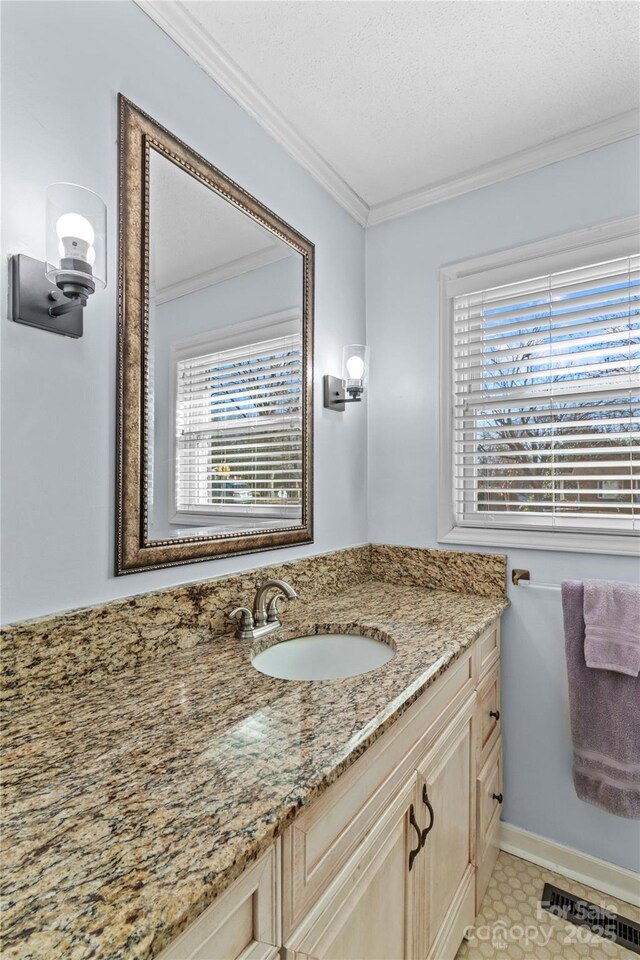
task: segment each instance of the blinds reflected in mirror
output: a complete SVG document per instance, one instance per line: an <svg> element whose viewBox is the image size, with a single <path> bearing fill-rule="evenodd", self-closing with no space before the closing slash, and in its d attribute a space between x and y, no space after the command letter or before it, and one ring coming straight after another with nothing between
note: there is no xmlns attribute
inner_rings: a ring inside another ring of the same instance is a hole
<svg viewBox="0 0 640 960"><path fill-rule="evenodd" d="M454 349L454 508L458 525L528 527L630 533L640 525L640 257L633 256L453 297Z"/></svg>
<svg viewBox="0 0 640 960"><path fill-rule="evenodd" d="M176 364L176 409L175 503L177 514L234 514L258 517L299 517L302 492L302 345L301 335L288 335L180 360Z"/></svg>

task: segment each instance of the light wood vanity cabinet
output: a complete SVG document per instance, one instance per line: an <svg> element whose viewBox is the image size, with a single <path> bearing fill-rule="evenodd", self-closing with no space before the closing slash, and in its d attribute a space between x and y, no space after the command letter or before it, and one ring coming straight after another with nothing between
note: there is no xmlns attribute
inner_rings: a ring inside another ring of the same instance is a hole
<svg viewBox="0 0 640 960"><path fill-rule="evenodd" d="M262 859L250 867L162 956L161 960L269 960L277 955L292 960L453 960L467 927L473 923L497 857L502 789L502 750L500 710L499 623L489 629L310 807L304 810Z"/></svg>

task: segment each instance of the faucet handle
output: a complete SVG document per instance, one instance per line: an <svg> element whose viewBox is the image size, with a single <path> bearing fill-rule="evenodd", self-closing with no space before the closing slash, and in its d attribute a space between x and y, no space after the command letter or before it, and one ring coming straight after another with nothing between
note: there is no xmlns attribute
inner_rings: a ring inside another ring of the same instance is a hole
<svg viewBox="0 0 640 960"><path fill-rule="evenodd" d="M226 615L229 620L239 620L236 632L236 637L241 640L253 639L254 621L252 612L247 607L238 607Z"/></svg>
<svg viewBox="0 0 640 960"><path fill-rule="evenodd" d="M267 623L272 623L279 622L278 610L277 605L279 601L284 596L286 600L298 599L298 595L291 588L291 594L287 595L280 593L275 595L269 602L267 608Z"/></svg>
<svg viewBox="0 0 640 960"><path fill-rule="evenodd" d="M278 594L271 599L268 604L267 609L267 623L272 623L279 622L279 619L277 605L282 595L283 594Z"/></svg>
<svg viewBox="0 0 640 960"><path fill-rule="evenodd" d="M238 607L226 615L229 620L240 620L240 628L253 627L253 616L252 611L245 607Z"/></svg>

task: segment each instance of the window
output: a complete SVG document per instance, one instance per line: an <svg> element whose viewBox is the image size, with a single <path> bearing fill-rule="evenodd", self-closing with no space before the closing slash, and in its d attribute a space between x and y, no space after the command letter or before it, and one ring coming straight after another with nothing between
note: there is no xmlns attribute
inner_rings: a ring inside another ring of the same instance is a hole
<svg viewBox="0 0 640 960"><path fill-rule="evenodd" d="M451 539L504 543L553 546L557 535L564 536L564 546L579 549L580 536L628 538L620 552L633 552L633 535L640 530L640 257L636 238L635 253L607 258L615 249L583 247L564 264L562 251L544 265L558 268L539 272L539 258L518 263L516 280L492 268L445 283L446 313L449 322L450 400L449 470Z"/></svg>
<svg viewBox="0 0 640 960"><path fill-rule="evenodd" d="M175 355L175 450L174 504L176 520L197 523L214 515L246 515L269 518L299 518L301 509L302 457L302 346L299 321L287 325L292 331L275 337L268 328L251 331L251 341L220 349L225 337L213 337Z"/></svg>

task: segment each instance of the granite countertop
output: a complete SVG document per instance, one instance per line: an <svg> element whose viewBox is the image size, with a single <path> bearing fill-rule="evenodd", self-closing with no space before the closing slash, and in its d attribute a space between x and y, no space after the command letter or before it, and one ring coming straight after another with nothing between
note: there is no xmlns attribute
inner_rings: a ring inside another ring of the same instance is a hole
<svg viewBox="0 0 640 960"><path fill-rule="evenodd" d="M348 632L358 626L396 646L396 657L386 665L356 678L318 682L283 681L263 676L250 665L251 647L228 635L92 683L86 681L8 706L3 747L3 957L24 959L153 958L278 836L302 808L312 803L507 606L507 600L369 580L323 601L282 604L283 636L325 630Z"/></svg>

